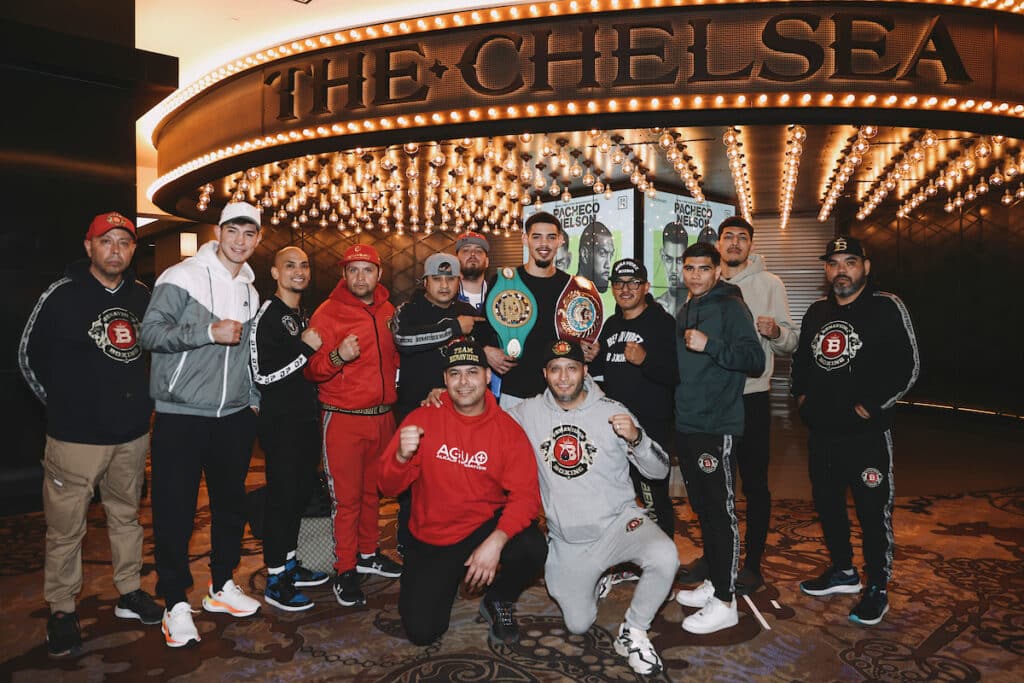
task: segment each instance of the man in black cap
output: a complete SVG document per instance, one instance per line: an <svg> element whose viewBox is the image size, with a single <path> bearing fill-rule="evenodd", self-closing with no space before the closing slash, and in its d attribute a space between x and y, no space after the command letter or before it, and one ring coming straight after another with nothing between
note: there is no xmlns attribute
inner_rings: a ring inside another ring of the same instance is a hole
<svg viewBox="0 0 1024 683"><path fill-rule="evenodd" d="M822 576L800 583L802 592L815 596L861 592L861 583L854 564L846 505L847 489L852 489L863 538L863 550L868 586L848 617L856 624L871 625L879 623L888 610L887 583L891 576L894 547L892 519L894 496L891 415L895 404L914 384L919 374L919 353L908 309L897 296L877 289L868 280L871 263L858 239L841 235L830 242L822 258L830 296L811 305L804 317L792 369L792 391L809 431L809 468L813 497L833 565Z"/></svg>
<svg viewBox="0 0 1024 683"><path fill-rule="evenodd" d="M674 344L674 319L651 296L647 270L644 265L634 259L628 258L616 262L611 271L611 289L616 302L615 313L605 321L599 340L600 350L589 370L609 397L621 402L637 417L642 428L669 454L672 448L674 392L679 376ZM653 480L644 476L630 463L630 474L636 493L650 516L671 539L674 535L674 513L668 489L668 477Z"/></svg>
<svg viewBox="0 0 1024 683"><path fill-rule="evenodd" d="M494 644L516 642L519 631L511 611L514 603L542 571L548 548L535 520L540 509L537 473L530 444L521 428L498 405L488 386L491 374L483 350L472 340L456 339L445 348L443 376L446 392L440 396L440 407L416 408L403 422L380 457L379 486L384 495L393 495L411 486L413 492L410 531L400 589L399 612L409 641L427 646L447 631L452 607L461 581L471 590L485 590L479 612L490 625L489 638Z"/></svg>

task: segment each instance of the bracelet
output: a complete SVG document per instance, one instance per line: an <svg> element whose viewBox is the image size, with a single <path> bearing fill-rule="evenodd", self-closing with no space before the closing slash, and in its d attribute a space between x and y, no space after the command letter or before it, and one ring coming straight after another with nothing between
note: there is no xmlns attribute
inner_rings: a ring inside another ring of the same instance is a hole
<svg viewBox="0 0 1024 683"><path fill-rule="evenodd" d="M638 434L635 440L631 441L627 441L627 445L632 448L637 447L641 442L643 438L644 433L642 428L638 428Z"/></svg>
<svg viewBox="0 0 1024 683"><path fill-rule="evenodd" d="M329 359L333 366L339 367L345 364L344 360L336 348L329 353Z"/></svg>

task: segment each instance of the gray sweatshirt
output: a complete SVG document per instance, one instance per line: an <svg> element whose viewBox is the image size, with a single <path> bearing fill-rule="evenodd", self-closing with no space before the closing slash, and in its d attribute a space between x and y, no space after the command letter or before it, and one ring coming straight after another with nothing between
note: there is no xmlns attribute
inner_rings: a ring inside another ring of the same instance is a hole
<svg viewBox="0 0 1024 683"><path fill-rule="evenodd" d="M628 508L634 508L642 515L642 509L637 505L628 467L630 461L649 479L662 479L669 473L669 459L664 450L645 433L634 449L613 432L609 419L613 415L623 413L631 414L622 404L607 397L588 375L585 379L586 398L579 407L564 411L555 401L548 388L541 395L522 401L508 412L525 431L533 447L538 466L539 483L549 532L556 539L571 543L590 543L601 537L607 528Z"/></svg>

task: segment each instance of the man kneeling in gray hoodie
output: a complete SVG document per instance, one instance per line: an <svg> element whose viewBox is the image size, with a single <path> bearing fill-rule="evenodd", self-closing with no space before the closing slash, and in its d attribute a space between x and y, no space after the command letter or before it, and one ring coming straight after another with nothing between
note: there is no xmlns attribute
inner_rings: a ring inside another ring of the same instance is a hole
<svg viewBox="0 0 1024 683"><path fill-rule="evenodd" d="M642 675L651 675L662 670L662 662L646 634L654 617L670 591L679 562L675 544L637 504L629 473L630 461L651 480L668 476L669 459L663 449L638 427L637 419L620 403L606 397L589 376L581 347L575 342L556 340L547 348L544 375L548 386L544 393L515 405L509 412L524 429L534 449L549 536L549 551L544 573L548 591L560 606L568 631L579 634L587 632L597 617L598 581L607 568L630 561L644 570L613 646L619 655L627 657L630 668Z"/></svg>

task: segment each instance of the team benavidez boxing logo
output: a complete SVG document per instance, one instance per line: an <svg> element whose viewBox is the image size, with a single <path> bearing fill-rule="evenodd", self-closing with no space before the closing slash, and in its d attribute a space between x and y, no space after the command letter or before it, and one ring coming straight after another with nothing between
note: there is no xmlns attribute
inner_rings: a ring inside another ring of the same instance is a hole
<svg viewBox="0 0 1024 683"><path fill-rule="evenodd" d="M811 346L815 360L819 367L829 371L847 366L862 346L863 342L851 324L845 321L840 320L830 322L822 327L815 336Z"/></svg>
<svg viewBox="0 0 1024 683"><path fill-rule="evenodd" d="M585 431L575 425L559 425L553 431L550 439L543 442L540 446L545 462L549 463L554 473L565 478L570 479L580 476L586 473L593 462L594 455L597 451L597 447L589 442Z"/></svg>
<svg viewBox="0 0 1024 683"><path fill-rule="evenodd" d="M128 363L138 358L141 354L141 349L137 342L137 330L139 322L135 315L123 308L112 308L103 311L97 319L91 323L88 334L104 354L115 360Z"/></svg>

